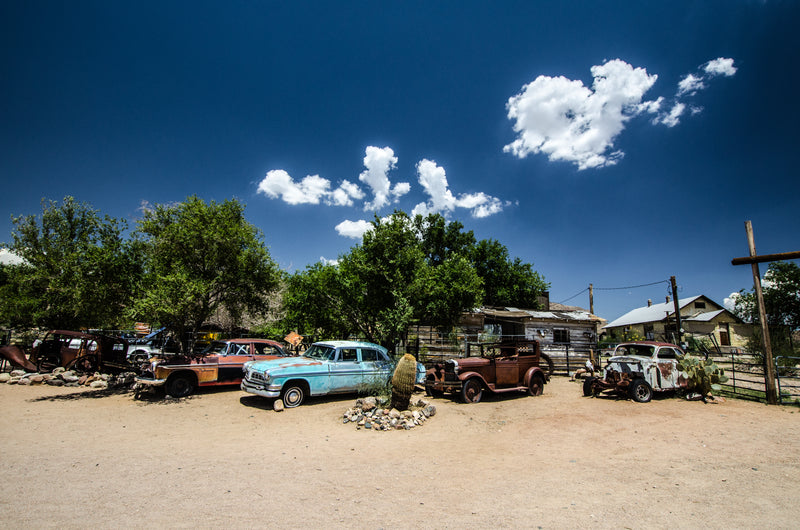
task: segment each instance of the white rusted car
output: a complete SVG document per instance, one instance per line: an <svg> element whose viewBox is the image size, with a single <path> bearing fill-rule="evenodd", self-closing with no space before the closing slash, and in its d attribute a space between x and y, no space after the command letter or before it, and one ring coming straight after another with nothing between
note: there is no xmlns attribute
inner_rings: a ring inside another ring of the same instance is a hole
<svg viewBox="0 0 800 530"><path fill-rule="evenodd" d="M604 369L602 378L592 377L586 379L583 386L583 392L586 397L605 392L613 392L627 395L636 402L646 403L652 399L653 392L670 391L687 387L687 380L678 366L678 361L686 354L678 346L668 343L648 341L636 341L618 344Z"/></svg>

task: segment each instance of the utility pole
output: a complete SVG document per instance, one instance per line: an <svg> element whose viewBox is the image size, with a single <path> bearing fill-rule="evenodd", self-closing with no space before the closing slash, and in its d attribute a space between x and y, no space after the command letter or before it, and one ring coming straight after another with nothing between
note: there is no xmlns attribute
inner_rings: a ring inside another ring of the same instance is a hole
<svg viewBox="0 0 800 530"><path fill-rule="evenodd" d="M676 276L671 276L670 279L672 291L674 308L677 329L678 341L678 346L683 346L681 345L682 339L682 324L680 312L680 307L678 299L678 293L676 280Z"/></svg>
<svg viewBox="0 0 800 530"><path fill-rule="evenodd" d="M590 314L594 314L593 293L593 284L590 283L589 288L589 298Z"/></svg>
<svg viewBox="0 0 800 530"><path fill-rule="evenodd" d="M765 381L767 398L768 404L777 404L778 402L775 378L775 369L772 352L771 343L764 304L760 273L758 263L765 261L773 261L772 256L757 256L754 240L754 236L751 221L747 220L745 225L750 257L748 258L737 258L731 261L734 265L750 263L751 265L762 333L762 338L764 350L765 376ZM800 255L800 253L787 253L783 255L796 254Z"/></svg>

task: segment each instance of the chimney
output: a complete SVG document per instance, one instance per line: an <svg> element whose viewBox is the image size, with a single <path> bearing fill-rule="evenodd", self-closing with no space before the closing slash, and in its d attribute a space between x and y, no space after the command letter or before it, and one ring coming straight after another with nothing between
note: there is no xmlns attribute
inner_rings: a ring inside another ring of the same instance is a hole
<svg viewBox="0 0 800 530"><path fill-rule="evenodd" d="M647 301L647 307L651 307L652 305L652 301L653 300L649 299Z"/></svg>
<svg viewBox="0 0 800 530"><path fill-rule="evenodd" d="M669 295L667 295L666 298L666 303L669 303L671 300Z"/></svg>

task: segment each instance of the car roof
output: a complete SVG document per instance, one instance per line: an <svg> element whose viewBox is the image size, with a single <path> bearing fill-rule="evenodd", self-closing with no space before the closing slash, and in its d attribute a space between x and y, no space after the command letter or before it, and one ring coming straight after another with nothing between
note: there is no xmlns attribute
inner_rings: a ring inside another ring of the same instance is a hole
<svg viewBox="0 0 800 530"><path fill-rule="evenodd" d="M670 347L679 348L675 344L663 342L653 341L630 341L626 342L618 343L617 347L629 345L640 345L651 346L666 347Z"/></svg>
<svg viewBox="0 0 800 530"><path fill-rule="evenodd" d="M267 339L259 338L236 338L234 339L220 339L212 341L214 342L237 343L249 343L253 342L258 343L265 343L273 345L281 345L275 341Z"/></svg>
<svg viewBox="0 0 800 530"><path fill-rule="evenodd" d="M336 348L347 347L359 348L360 347L366 348L366 347L382 349L386 349L379 345L374 343L361 341L339 340L326 340L324 341L320 341L313 343L316 345L328 346Z"/></svg>

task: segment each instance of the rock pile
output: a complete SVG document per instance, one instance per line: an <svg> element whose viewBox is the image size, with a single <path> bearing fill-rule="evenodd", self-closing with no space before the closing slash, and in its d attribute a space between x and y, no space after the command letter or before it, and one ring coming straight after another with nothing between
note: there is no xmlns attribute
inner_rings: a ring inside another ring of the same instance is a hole
<svg viewBox="0 0 800 530"><path fill-rule="evenodd" d="M0 373L0 383L23 386L47 384L53 386L76 387L87 387L95 389L103 389L129 385L134 382L135 374L131 372L114 375L97 373L91 374L80 374L60 367L55 369L50 373L31 373L20 370Z"/></svg>
<svg viewBox="0 0 800 530"><path fill-rule="evenodd" d="M358 399L353 407L347 410L343 415L343 423L354 423L357 429L363 429L379 431L400 430L409 430L422 425L430 418L436 414L436 407L421 399L410 405L410 410L399 411L395 409L384 408L378 398L372 397Z"/></svg>

